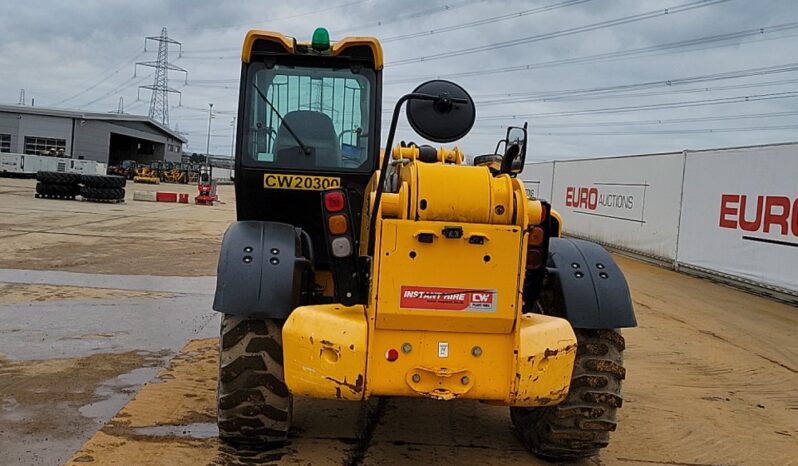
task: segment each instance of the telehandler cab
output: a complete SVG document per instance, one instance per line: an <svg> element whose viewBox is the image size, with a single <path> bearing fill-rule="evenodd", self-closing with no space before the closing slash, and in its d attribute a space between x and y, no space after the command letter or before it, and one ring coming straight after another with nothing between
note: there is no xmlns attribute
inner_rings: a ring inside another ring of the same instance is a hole
<svg viewBox="0 0 798 466"><path fill-rule="evenodd" d="M293 396L354 400L380 396L427 397L439 400L470 399L510 407L512 423L530 450L543 457L561 459L591 456L607 444L621 403L624 340L617 329L636 325L626 280L610 255L594 243L561 237L561 217L544 201L528 197L518 175L523 168L527 147L526 127L509 128L500 153L476 157L474 166L465 165L462 150L393 142L402 106L414 131L429 142L451 143L466 135L475 121L475 106L467 92L454 83L438 80L426 82L396 102L383 156L380 141L383 56L378 40L368 37L351 37L330 43L326 29L317 29L308 44L275 32L249 31L243 45L235 166L237 220L223 236L214 309L222 313L217 422L221 439L240 446L261 447L284 441L290 428Z"/></svg>

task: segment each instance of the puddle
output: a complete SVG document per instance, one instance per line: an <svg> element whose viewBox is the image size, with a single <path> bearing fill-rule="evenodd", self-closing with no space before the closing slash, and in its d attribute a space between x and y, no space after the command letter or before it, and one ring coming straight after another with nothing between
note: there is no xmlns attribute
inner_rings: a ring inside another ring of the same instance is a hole
<svg viewBox="0 0 798 466"><path fill-rule="evenodd" d="M15 329L7 332L0 331L0 346L12 359L25 360L50 359L56 355L61 358L73 358L99 353L117 353L142 350L150 352L157 352L163 350L178 351L188 340L218 335L219 314L211 309L211 296L199 294L153 299L137 299L47 302L18 306L0 306L0 318L4 329Z"/></svg>
<svg viewBox="0 0 798 466"><path fill-rule="evenodd" d="M186 425L167 425L137 428L132 430L137 434L152 437L182 437L200 439L213 438L218 437L218 429L216 423L194 423Z"/></svg>
<svg viewBox="0 0 798 466"><path fill-rule="evenodd" d="M134 396L138 389L156 376L161 367L156 366L139 368L102 383L95 389L95 396L100 399L79 408L79 413L85 417L93 419L102 425L112 418Z"/></svg>
<svg viewBox="0 0 798 466"><path fill-rule="evenodd" d="M185 293L211 295L215 292L216 276L191 277L96 274L43 270L0 269L0 282L70 286L124 290L177 293Z"/></svg>

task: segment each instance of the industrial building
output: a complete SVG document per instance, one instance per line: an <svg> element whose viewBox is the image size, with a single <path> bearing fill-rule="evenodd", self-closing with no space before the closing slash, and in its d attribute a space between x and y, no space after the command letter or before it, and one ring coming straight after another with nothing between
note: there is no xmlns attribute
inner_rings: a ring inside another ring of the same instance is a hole
<svg viewBox="0 0 798 466"><path fill-rule="evenodd" d="M158 160L180 162L183 144L188 141L176 132L145 116L113 113L93 113L71 110L20 105L0 105L0 152L36 155L50 155L97 161L109 165L115 165L124 160L135 160L142 163Z"/></svg>

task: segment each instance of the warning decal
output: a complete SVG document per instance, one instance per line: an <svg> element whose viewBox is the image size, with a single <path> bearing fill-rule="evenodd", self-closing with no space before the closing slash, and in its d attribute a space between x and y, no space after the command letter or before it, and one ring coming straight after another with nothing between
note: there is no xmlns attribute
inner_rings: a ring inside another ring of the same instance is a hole
<svg viewBox="0 0 798 466"><path fill-rule="evenodd" d="M489 289L475 289L405 286L401 286L400 307L414 309L426 309L458 311L492 312L496 310L497 291Z"/></svg>

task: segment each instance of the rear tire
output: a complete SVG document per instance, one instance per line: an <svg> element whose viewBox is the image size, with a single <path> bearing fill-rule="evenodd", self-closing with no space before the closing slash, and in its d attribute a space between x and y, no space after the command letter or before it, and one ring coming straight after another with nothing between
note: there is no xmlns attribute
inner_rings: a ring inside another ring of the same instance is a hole
<svg viewBox="0 0 798 466"><path fill-rule="evenodd" d="M120 188L124 188L126 184L126 180L125 177L113 175L106 176L102 175L80 175L80 183L87 187L107 189Z"/></svg>
<svg viewBox="0 0 798 466"><path fill-rule="evenodd" d="M36 173L36 180L42 183L54 185L77 185L80 180L80 174L63 172L40 171Z"/></svg>
<svg viewBox="0 0 798 466"><path fill-rule="evenodd" d="M85 199L95 201L115 201L124 199L125 195L124 189L120 188L97 188L84 186L80 188L80 195Z"/></svg>
<svg viewBox="0 0 798 466"><path fill-rule="evenodd" d="M224 314L221 327L219 377L217 400L218 406L217 422L221 440L241 447L252 448L263 448L283 443L287 438L292 416L292 398L285 383L283 368L282 337L282 321L267 319L258 319Z"/></svg>
<svg viewBox="0 0 798 466"><path fill-rule="evenodd" d="M622 355L626 342L617 330L575 330L578 346L568 397L560 405L540 408L510 408L511 419L517 433L528 448L535 454L549 460L574 460L595 455L609 443L609 432L616 430L616 411L622 406L621 382L625 377Z"/></svg>
<svg viewBox="0 0 798 466"><path fill-rule="evenodd" d="M42 182L38 182L36 185L36 191L37 195L47 198L64 199L74 199L77 194L78 194L79 190L77 185L61 184L50 184Z"/></svg>

